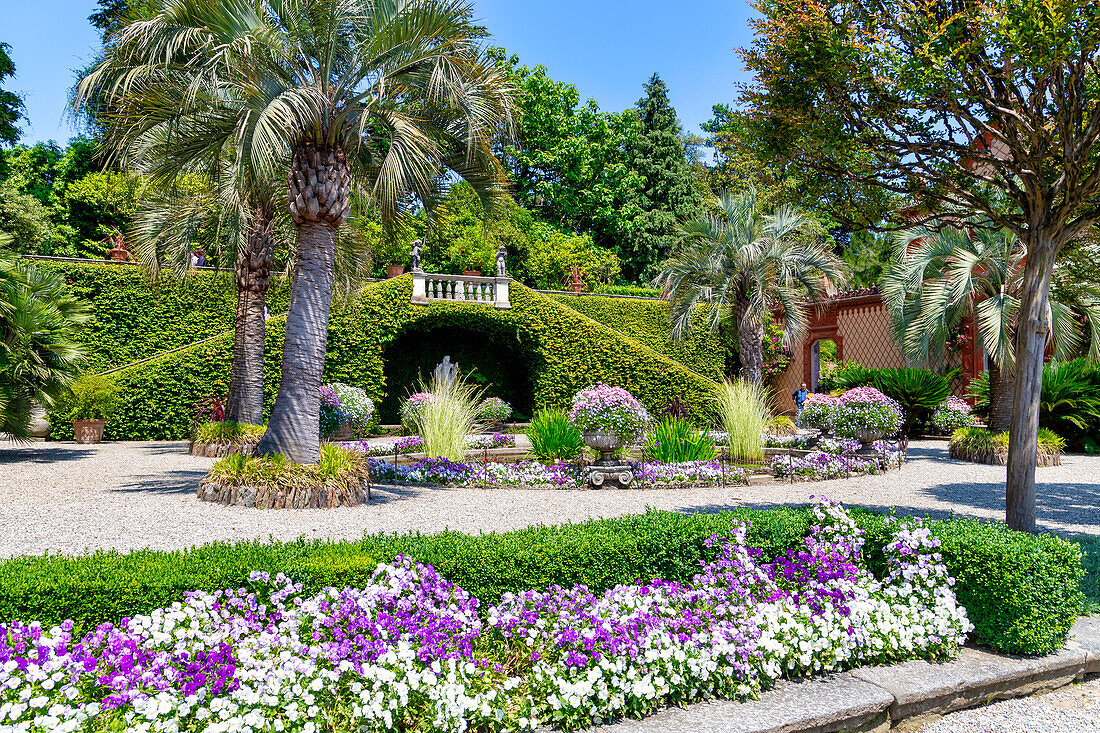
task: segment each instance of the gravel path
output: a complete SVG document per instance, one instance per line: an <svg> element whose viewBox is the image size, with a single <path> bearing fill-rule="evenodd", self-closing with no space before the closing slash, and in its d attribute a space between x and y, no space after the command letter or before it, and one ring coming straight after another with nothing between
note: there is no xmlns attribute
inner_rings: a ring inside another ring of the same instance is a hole
<svg viewBox="0 0 1100 733"><path fill-rule="evenodd" d="M369 506L336 510L260 511L197 502L194 489L214 460L188 456L185 443L108 443L96 447L56 442L0 447L0 556L95 549L178 548L219 540L274 537L289 540L300 536L357 539L365 532L416 530L430 533L448 528L467 532L507 530L538 523L557 523L640 512L648 506L689 512L718 510L731 507L806 503L811 495L824 494L846 503L888 509L893 507L943 517L954 513L1000 519L1004 511L1004 468L952 461L946 456L946 442L922 441L911 444L909 464L888 474L817 483L773 484L728 488L605 492L595 491L492 490L409 487L377 488ZM1038 510L1040 527L1061 532L1100 535L1100 457L1068 456L1061 467L1039 469Z"/></svg>
<svg viewBox="0 0 1100 733"><path fill-rule="evenodd" d="M924 726L920 733L1100 733L1100 678L1066 687L1048 694L1008 700L981 707L950 714L935 722Z"/></svg>

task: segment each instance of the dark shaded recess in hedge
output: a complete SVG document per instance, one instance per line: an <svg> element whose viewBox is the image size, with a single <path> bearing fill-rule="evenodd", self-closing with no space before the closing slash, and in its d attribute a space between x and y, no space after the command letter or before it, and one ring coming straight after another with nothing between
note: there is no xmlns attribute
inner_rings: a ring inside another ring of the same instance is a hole
<svg viewBox="0 0 1100 733"><path fill-rule="evenodd" d="M532 290L514 284L511 310L497 310L485 305L460 303L411 304L411 274L369 286L354 298L333 305L329 325L325 379L362 387L376 403L405 388L385 384L383 350L402 333L422 328L460 328L467 331L492 330L521 340L533 349L533 406L565 406L576 391L600 380L628 388L654 412L664 411L677 395L690 414L703 415L709 412L714 383L671 359ZM105 425L106 439L186 439L190 436L195 408L206 396L226 394L232 354L232 333L117 372L121 402ZM284 321L282 317L269 319L265 347L265 410L269 413L278 385ZM51 414L51 435L56 438L71 436L71 425Z"/></svg>
<svg viewBox="0 0 1100 733"><path fill-rule="evenodd" d="M76 295L90 301L94 316L79 338L87 346L89 357L85 369L97 373L226 332L233 328L237 293L232 272L199 271L179 281L166 274L153 281L140 267L121 265L35 261L34 267L62 276ZM266 298L270 313L277 314L286 312L289 293L288 281L276 276Z"/></svg>
<svg viewBox="0 0 1100 733"><path fill-rule="evenodd" d="M553 294L549 297L589 317L626 335L704 375L713 380L719 380L723 377L729 360L736 360L737 345L729 332L723 329L713 335L704 326L701 313L695 327L679 341L668 338L669 319L668 312L669 305L666 301L605 298L583 295Z"/></svg>
<svg viewBox="0 0 1100 733"><path fill-rule="evenodd" d="M585 584L598 593L616 584L659 578L687 582L714 550L704 545L710 535L727 536L734 521L752 521L747 540L771 559L799 546L811 527L810 509L786 507L766 510L747 509L696 515L656 511L614 519L473 536L455 533L368 536L361 541L332 543L322 541L217 543L181 552L143 550L127 554L103 552L77 557L51 556L17 557L0 563L0 622L18 618L52 624L71 618L84 629L179 601L188 590L246 587L250 571L285 572L312 592L327 586L363 586L378 564L402 554L435 567L442 574L488 604L498 601L503 593L559 585ZM1061 647L1082 605L1080 547L1050 535L1031 536L974 520L951 520L932 523L933 532L942 539L945 561L958 582L956 590L977 628L973 639L988 646L1013 653L1044 654ZM866 554L873 571L881 573L887 536L885 517L861 509L852 512L866 533Z"/></svg>

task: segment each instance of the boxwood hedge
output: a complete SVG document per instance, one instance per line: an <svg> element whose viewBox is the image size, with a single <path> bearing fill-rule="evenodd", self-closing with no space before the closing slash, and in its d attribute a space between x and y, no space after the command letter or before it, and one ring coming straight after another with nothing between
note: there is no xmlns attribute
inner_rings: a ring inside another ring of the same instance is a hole
<svg viewBox="0 0 1100 733"><path fill-rule="evenodd" d="M378 403L386 394L383 359L383 348L401 332L430 323L435 327L457 326L473 330L490 328L515 334L515 343L535 352L530 360L535 407L566 405L576 391L600 379L627 388L654 411L662 411L677 397L690 413L701 415L708 411L714 382L670 358L539 293L518 285L512 286L510 311L469 303L434 303L424 306L411 304L411 275L369 285L353 298L333 305L329 325L325 379L361 387ZM208 395L225 395L231 361L232 333L117 371L121 402L106 424L105 435L108 439L186 439L190 435L195 407ZM269 319L265 350L265 403L269 410L278 386L284 318ZM71 428L61 416L51 415L52 437L68 437Z"/></svg>
<svg viewBox="0 0 1100 733"><path fill-rule="evenodd" d="M624 334L714 380L720 380L724 374L728 363L736 359L736 346L730 334L724 330L712 335L706 328L695 328L680 341L668 339L668 301L601 297L588 294L554 294L549 297L599 322Z"/></svg>
<svg viewBox="0 0 1100 733"><path fill-rule="evenodd" d="M199 270L181 282L165 274L154 281L138 266L88 262L34 261L35 268L55 273L64 279L75 293L92 304L92 319L79 337L88 350L87 370L98 372L124 365L163 351L178 348L232 329L236 305L236 290L232 274ZM275 277L267 296L269 311L276 314L286 312L289 289L285 280Z"/></svg>
<svg viewBox="0 0 1100 733"><path fill-rule="evenodd" d="M659 577L687 581L712 551L704 545L708 536L726 534L734 521L752 521L748 541L770 559L798 546L811 527L812 513L805 507L764 510L740 509L707 515L652 511L644 514L558 526L538 526L512 532L468 535L458 533L373 535L356 542L305 541L217 543L183 551L100 552L76 557L50 555L11 558L0 563L0 622L17 618L51 624L70 618L85 628L171 604L189 590L246 587L250 570L282 571L314 590L327 586L361 585L378 564L403 554L436 567L441 573L487 603L496 602L504 592L582 583L599 592L620 583ZM943 540L942 554L958 582L956 590L976 627L973 638L980 643L1012 653L1043 654L1061 647L1082 605L1080 547L1054 536L1032 536L972 520L950 520L931 523L933 532ZM880 564L887 535L884 516L856 509L853 513L867 534L867 554L872 567Z"/></svg>

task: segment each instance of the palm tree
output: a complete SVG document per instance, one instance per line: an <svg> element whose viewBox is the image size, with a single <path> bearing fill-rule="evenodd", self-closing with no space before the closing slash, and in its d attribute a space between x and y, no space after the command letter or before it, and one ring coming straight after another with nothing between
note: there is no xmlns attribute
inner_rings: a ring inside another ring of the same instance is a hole
<svg viewBox="0 0 1100 733"><path fill-rule="evenodd" d="M764 318L777 306L783 311L785 341L791 343L807 329L807 299L813 300L823 295L826 278L839 285L847 279L843 263L820 239L811 235L812 221L795 208L784 206L769 214L762 210L755 190L739 195L721 193L702 213L680 225L678 250L665 262L653 285L666 289L671 305L671 337L680 338L690 328L699 303L711 304L706 319L713 332L731 313L737 329L743 378L762 388Z"/></svg>
<svg viewBox="0 0 1100 733"><path fill-rule="evenodd" d="M73 295L60 277L40 271L7 256L0 256L0 431L20 440L27 436L33 403L37 402L48 407L61 395L77 376L85 351L75 337L80 328L90 317L90 309L87 303ZM8 241L0 236L0 247Z"/></svg>
<svg viewBox="0 0 1100 733"><path fill-rule="evenodd" d="M923 361L941 361L953 331L971 318L977 338L989 358L991 415L990 428L996 431L1009 430L1014 396L1014 347L1027 249L1014 234L989 227L988 222L976 221L956 224L913 228L900 233L896 241L897 255L884 277L884 295L894 321L895 337L907 355ZM1050 301L1048 316L1056 358L1072 357L1082 344L1081 314L1092 322L1090 349L1095 358L1100 349L1100 291L1093 287L1082 290L1077 303Z"/></svg>
<svg viewBox="0 0 1100 733"><path fill-rule="evenodd" d="M295 462L317 462L319 447L319 388L324 364L327 323L334 278L337 232L350 213L353 187L379 207L385 222L397 218L402 197L411 192L427 203L436 199L442 174L449 169L471 182L488 200L504 192L504 172L493 152L495 143L513 130L512 95L505 72L487 58L480 44L485 32L473 24L469 0L166 0L150 20L136 22L119 32L104 61L81 83L78 101L104 93L108 101L141 109L138 115L121 116L108 139L119 150L130 150L156 130L181 159L220 156L229 140L238 170L251 169L260 181L284 176L297 242L279 391L269 427L258 449L261 454L282 453Z"/></svg>

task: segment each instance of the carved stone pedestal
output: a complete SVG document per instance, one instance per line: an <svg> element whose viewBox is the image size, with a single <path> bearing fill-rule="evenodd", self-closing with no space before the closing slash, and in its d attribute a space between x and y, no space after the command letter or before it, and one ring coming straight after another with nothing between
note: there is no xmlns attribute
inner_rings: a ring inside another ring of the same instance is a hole
<svg viewBox="0 0 1100 733"><path fill-rule="evenodd" d="M612 489L632 488L635 479L632 468L613 459L606 460L600 459L588 468L588 488L597 489L603 488Z"/></svg>

